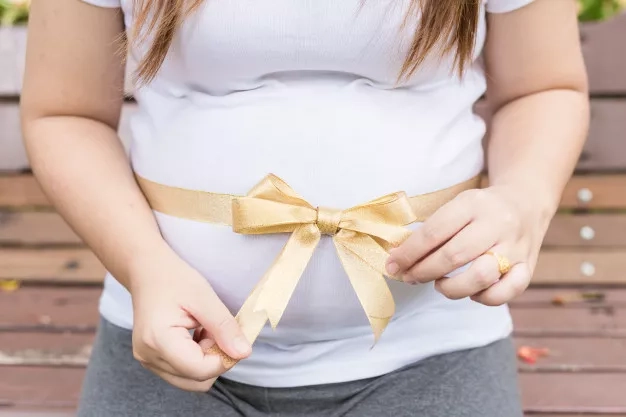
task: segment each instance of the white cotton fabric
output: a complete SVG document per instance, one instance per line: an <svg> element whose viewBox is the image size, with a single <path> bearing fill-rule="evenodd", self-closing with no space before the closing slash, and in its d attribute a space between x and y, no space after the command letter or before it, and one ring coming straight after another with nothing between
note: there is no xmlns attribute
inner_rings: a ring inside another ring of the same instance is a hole
<svg viewBox="0 0 626 417"><path fill-rule="evenodd" d="M484 122L472 113L472 106L485 90L485 76L478 62L471 66L461 81L453 74L450 57L428 59L409 81L396 85L397 75L417 20L400 30L409 0L208 0L185 23L155 81L137 91L138 113L133 117L130 153L133 167L141 176L166 185L223 193L244 194L269 172L279 175L312 204L343 209L401 189L412 195L438 190L469 178L482 171ZM276 332L266 327L255 345L253 355L226 373L226 377L245 383L275 388L347 381L376 376L436 354L484 345L510 335L512 324L507 307L488 308L468 300L451 301L438 294L431 285L412 286L390 281L397 306L397 314L375 347L368 322L336 256L331 240L325 236L304 274ZM155 213L164 237L178 254L204 275L227 306L235 313L285 243L287 236L241 236L224 226L196 222ZM100 306L101 315L116 325L131 329L133 322L130 294L108 274ZM526 5L532 0L490 0L482 6L475 56L479 55L486 37L486 12L507 12ZM127 25L133 25L131 0L85 0L99 6L122 7ZM139 60L144 46L131 51Z"/></svg>

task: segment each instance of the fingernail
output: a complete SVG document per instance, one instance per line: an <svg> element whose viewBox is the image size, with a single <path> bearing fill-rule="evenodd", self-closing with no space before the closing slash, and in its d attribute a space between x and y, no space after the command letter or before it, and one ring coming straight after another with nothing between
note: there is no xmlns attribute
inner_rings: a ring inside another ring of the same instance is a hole
<svg viewBox="0 0 626 417"><path fill-rule="evenodd" d="M250 352L251 348L250 344L248 342L245 338L240 336L241 337L236 337L233 341L233 345L235 350L240 354L242 355L246 355Z"/></svg>
<svg viewBox="0 0 626 417"><path fill-rule="evenodd" d="M390 262L386 267L388 273L393 276L399 272L400 268L398 264L394 262Z"/></svg>

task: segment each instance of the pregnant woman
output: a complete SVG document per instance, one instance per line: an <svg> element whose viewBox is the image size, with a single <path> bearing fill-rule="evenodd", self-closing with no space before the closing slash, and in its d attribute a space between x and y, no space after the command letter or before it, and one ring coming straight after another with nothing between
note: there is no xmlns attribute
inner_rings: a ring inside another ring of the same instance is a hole
<svg viewBox="0 0 626 417"><path fill-rule="evenodd" d="M25 141L34 172L52 202L108 269L99 308L102 318L84 382L78 413L80 417L262 416L324 416L521 417L508 302L528 287L543 238L582 148L588 124L587 82L578 37L575 1L566 0L33 0L22 108ZM137 64L128 153L116 135L124 100L125 57ZM485 92L492 116L487 142L485 122L472 111ZM482 185L480 175L486 168L490 182Z"/></svg>

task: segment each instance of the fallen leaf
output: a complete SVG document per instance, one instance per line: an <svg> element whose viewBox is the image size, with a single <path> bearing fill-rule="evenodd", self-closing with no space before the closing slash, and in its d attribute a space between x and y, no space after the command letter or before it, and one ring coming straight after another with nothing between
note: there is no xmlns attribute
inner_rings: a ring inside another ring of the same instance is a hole
<svg viewBox="0 0 626 417"><path fill-rule="evenodd" d="M7 292L12 292L17 291L20 287L20 282L17 280L0 280L0 291Z"/></svg>
<svg viewBox="0 0 626 417"><path fill-rule="evenodd" d="M552 304L558 306L562 306L569 303L577 301L581 301L583 298L581 294L575 293L570 293L568 294L560 294L555 296L552 300Z"/></svg>
<svg viewBox="0 0 626 417"><path fill-rule="evenodd" d="M600 302L604 301L606 297L604 293L600 292L583 292L581 295L584 300L591 302Z"/></svg>
<svg viewBox="0 0 626 417"><path fill-rule="evenodd" d="M517 351L517 355L519 359L528 364L535 364L539 358L544 357L549 355L550 353L549 349L545 348L539 348L527 346L520 346Z"/></svg>

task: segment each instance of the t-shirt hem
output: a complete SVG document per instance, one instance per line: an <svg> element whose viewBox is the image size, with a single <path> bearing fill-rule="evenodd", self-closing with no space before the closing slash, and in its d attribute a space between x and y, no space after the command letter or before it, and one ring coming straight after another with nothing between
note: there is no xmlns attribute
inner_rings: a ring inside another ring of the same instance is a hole
<svg viewBox="0 0 626 417"><path fill-rule="evenodd" d="M469 328L465 331L454 333L445 332L440 335L434 335L429 341L430 348L411 355L410 359L394 357L387 355L378 360L364 360L342 361L342 369L349 369L349 372L337 372L337 361L311 362L307 365L294 367L287 372L283 371L270 374L265 367L262 371L253 371L249 369L238 371L237 366L221 377L243 384L268 388L283 388L341 383L377 377L398 370L434 356L470 349L482 347L506 338L512 334L513 326L509 313L501 316L504 320L498 325L492 322L488 333L483 329ZM398 342L397 350L406 349L410 346L419 346L419 340L406 340L403 347ZM436 312L429 318L436 321ZM239 364L245 367L245 361ZM435 339L440 339L439 343Z"/></svg>

